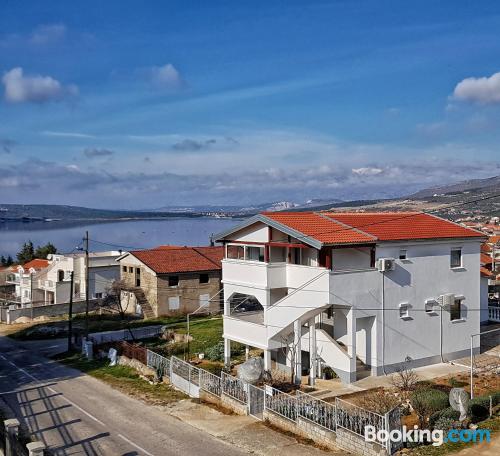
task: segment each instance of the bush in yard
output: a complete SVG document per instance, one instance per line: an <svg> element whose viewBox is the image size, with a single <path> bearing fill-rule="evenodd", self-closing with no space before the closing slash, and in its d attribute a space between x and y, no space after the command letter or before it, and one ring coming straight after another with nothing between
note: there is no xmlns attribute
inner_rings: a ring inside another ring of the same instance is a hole
<svg viewBox="0 0 500 456"><path fill-rule="evenodd" d="M429 419L429 427L434 428L436 427L436 423L441 419L449 419L454 421L458 420L460 416L460 412L456 411L451 407L436 412L431 415Z"/></svg>
<svg viewBox="0 0 500 456"><path fill-rule="evenodd" d="M205 356L208 360L215 361L223 361L224 355L224 342L220 341L218 344L208 348L205 352Z"/></svg>
<svg viewBox="0 0 500 456"><path fill-rule="evenodd" d="M449 430L459 428L460 426L454 419L446 417L440 417L436 422L433 429L437 429L442 430L446 434Z"/></svg>
<svg viewBox="0 0 500 456"><path fill-rule="evenodd" d="M361 398L360 403L361 407L374 412L382 415L388 412L393 409L397 406L400 405L400 401L392 394L386 392L382 390L378 390L373 394L367 395Z"/></svg>
<svg viewBox="0 0 500 456"><path fill-rule="evenodd" d="M449 404L448 395L442 391L434 389L418 389L411 394L410 401L413 408L418 415L420 427L424 428L427 420L433 413L445 409Z"/></svg>

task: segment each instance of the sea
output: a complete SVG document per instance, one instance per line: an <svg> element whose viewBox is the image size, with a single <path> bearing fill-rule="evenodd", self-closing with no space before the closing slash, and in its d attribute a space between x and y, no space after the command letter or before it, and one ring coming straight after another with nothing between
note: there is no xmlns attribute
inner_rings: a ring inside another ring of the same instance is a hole
<svg viewBox="0 0 500 456"><path fill-rule="evenodd" d="M11 255L13 259L24 243L31 240L35 247L50 242L56 246L58 252L67 253L73 252L82 247L82 241L87 230L89 234L89 251L118 250L128 250L150 248L160 245L184 245L201 246L210 245L210 237L240 223L242 219L204 217L198 218L176 217L159 220L129 220L125 221L87 222L83 223L74 221L28 222L0 222L0 255Z"/></svg>

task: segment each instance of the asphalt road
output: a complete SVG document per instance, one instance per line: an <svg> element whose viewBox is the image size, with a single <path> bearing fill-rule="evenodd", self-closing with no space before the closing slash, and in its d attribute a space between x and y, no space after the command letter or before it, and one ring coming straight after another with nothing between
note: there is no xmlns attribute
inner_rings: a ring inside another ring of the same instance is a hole
<svg viewBox="0 0 500 456"><path fill-rule="evenodd" d="M80 455L163 456L176 455L189 456L242 455L247 453L239 449L198 430L158 409L131 398L76 370L60 365L41 355L34 347L22 345L4 336L0 336L0 396L10 407L22 422L57 455Z"/></svg>

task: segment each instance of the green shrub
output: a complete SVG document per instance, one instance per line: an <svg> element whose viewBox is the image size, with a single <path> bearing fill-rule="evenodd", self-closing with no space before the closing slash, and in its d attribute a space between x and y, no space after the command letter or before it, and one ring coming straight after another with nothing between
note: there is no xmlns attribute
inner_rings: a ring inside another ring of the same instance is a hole
<svg viewBox="0 0 500 456"><path fill-rule="evenodd" d="M452 377L448 380L449 385L454 388L459 388L468 385L468 383L463 381L457 380L456 378Z"/></svg>
<svg viewBox="0 0 500 456"><path fill-rule="evenodd" d="M434 429L438 429L444 431L445 433L452 429L453 429L457 427L456 422L454 419L446 417L440 417L436 422L434 426Z"/></svg>
<svg viewBox="0 0 500 456"><path fill-rule="evenodd" d="M427 420L432 414L446 408L449 404L448 395L442 391L434 389L418 389L411 394L410 399L412 406L419 418L421 428L424 428Z"/></svg>
<svg viewBox="0 0 500 456"><path fill-rule="evenodd" d="M455 421L459 419L460 415L459 411L455 411L451 406L447 408L446 409L435 412L430 416L429 421L429 427L432 428L436 427L436 423L441 419L448 419L453 420Z"/></svg>
<svg viewBox="0 0 500 456"><path fill-rule="evenodd" d="M223 361L224 355L224 341L220 341L219 343L211 347L207 348L205 352L205 356L208 360L215 361Z"/></svg>

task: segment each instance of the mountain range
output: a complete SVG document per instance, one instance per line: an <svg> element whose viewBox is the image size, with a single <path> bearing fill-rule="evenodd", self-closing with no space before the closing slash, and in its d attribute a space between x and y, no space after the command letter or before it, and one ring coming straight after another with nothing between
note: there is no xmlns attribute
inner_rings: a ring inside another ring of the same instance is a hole
<svg viewBox="0 0 500 456"><path fill-rule="evenodd" d="M409 196L389 199L343 201L334 198L328 199L311 199L304 202L283 201L263 203L249 206L223 205L169 206L145 210L107 210L65 205L34 205L0 204L0 222L15 221L21 222L67 220L75 221L104 220L159 219L174 217L196 217L207 216L244 217L263 211L271 211L290 210L294 211L315 210L374 210L378 211L399 210L435 210L441 215L455 218L459 215L473 214L480 215L498 215L500 211L500 175L484 179L474 179L443 186L437 186L421 190ZM466 202L483 199L474 203L473 207Z"/></svg>

